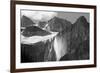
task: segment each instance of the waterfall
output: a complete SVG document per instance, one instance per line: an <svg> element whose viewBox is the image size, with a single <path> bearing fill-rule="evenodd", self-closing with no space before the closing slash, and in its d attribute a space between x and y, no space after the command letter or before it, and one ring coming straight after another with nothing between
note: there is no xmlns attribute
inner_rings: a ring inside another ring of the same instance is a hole
<svg viewBox="0 0 100 73"><path fill-rule="evenodd" d="M61 60L59 59L67 53L67 43L65 34L63 38L63 36L56 36L54 40L54 49L56 53L57 60Z"/></svg>

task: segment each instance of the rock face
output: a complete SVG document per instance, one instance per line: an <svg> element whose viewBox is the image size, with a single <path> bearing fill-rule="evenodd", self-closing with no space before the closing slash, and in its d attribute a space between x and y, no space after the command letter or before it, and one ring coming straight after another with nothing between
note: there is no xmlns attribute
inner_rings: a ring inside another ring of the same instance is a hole
<svg viewBox="0 0 100 73"><path fill-rule="evenodd" d="M85 17L82 16L79 18L78 19L73 25L71 31L71 38L72 42L75 41L79 41L76 43L81 43L81 42L89 39L89 24L86 20ZM74 44L77 42L73 43L74 48L77 44Z"/></svg>
<svg viewBox="0 0 100 73"><path fill-rule="evenodd" d="M80 60L89 59L89 24L84 16L82 16L78 18L76 22L72 25L71 29L70 33L71 31L70 38L70 52L64 56L63 56L61 60Z"/></svg>
<svg viewBox="0 0 100 73"><path fill-rule="evenodd" d="M38 27L36 26L32 26L28 27L25 29L24 29L22 34L26 37L37 36L45 36L50 34L52 34L48 32L50 31L55 32L58 32L58 34L51 39L47 39L46 41L41 41L36 43L32 45L28 44L29 45L25 44L21 44L21 61L22 63L31 62L36 62L53 61L60 60L62 61L67 60L65 61L70 60L82 60L89 59L89 24L84 16L82 16L77 19L77 20L74 24L70 24L72 23L66 20L61 18L55 17L48 21L48 25L45 30L41 29L45 27L46 22L40 22ZM43 25L43 26L41 25L42 23Z"/></svg>
<svg viewBox="0 0 100 73"><path fill-rule="evenodd" d="M39 27L42 28L44 28L46 26L46 22L40 21L39 23Z"/></svg>
<svg viewBox="0 0 100 73"><path fill-rule="evenodd" d="M36 26L28 26L30 27L26 27L23 31L22 35L26 37L37 36L43 36L51 34L50 32L43 30L40 28Z"/></svg>
<svg viewBox="0 0 100 73"><path fill-rule="evenodd" d="M51 61L55 61L56 59L55 51L53 49L50 56L49 53L50 55L49 51L52 47L52 45L50 44L52 44L50 40L47 40L45 43L41 41L42 42L38 42L32 45L22 44L21 45L21 61L22 63L33 62L38 62Z"/></svg>
<svg viewBox="0 0 100 73"><path fill-rule="evenodd" d="M40 42L36 43L33 45L21 44L21 61L22 63L33 62L40 62L44 61L45 47L46 46L43 42Z"/></svg>
<svg viewBox="0 0 100 73"><path fill-rule="evenodd" d="M49 26L46 28L50 30L50 31L57 32L61 32L66 29L68 29L66 28L71 26L71 22L68 21L64 19L56 17L54 17L54 18L48 21Z"/></svg>
<svg viewBox="0 0 100 73"><path fill-rule="evenodd" d="M32 26L35 24L31 19L23 15L21 18L21 27L25 27Z"/></svg>

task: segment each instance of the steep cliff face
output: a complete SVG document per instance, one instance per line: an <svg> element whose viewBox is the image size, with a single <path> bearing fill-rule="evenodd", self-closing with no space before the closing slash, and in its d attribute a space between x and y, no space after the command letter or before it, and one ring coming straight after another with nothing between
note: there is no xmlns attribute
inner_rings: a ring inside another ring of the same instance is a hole
<svg viewBox="0 0 100 73"><path fill-rule="evenodd" d="M89 59L89 24L84 16L82 16L78 18L76 22L72 25L71 29L70 33L71 31L70 38L70 50L69 54L66 54L63 58L62 56L62 60L78 60Z"/></svg>
<svg viewBox="0 0 100 73"><path fill-rule="evenodd" d="M73 43L72 44L73 47L77 46L78 43L82 43L81 42L86 40L89 39L89 24L86 20L85 17L81 16L83 17L78 18L78 19L73 25L71 31L71 39ZM73 41L77 41L77 43L75 42Z"/></svg>
<svg viewBox="0 0 100 73"><path fill-rule="evenodd" d="M21 44L21 61L22 63L33 62L38 62L51 61L56 61L56 58L55 51L51 49L53 49L53 45L52 44L53 38L43 41L37 42L33 44ZM53 51L50 51L51 50Z"/></svg>
<svg viewBox="0 0 100 73"><path fill-rule="evenodd" d="M79 17L74 25L73 29L72 27L72 32L71 36L72 38L71 39L73 43L70 45L76 47L74 46L76 46L78 57L78 59L89 59L89 24L84 16L80 16L82 17ZM77 44L74 43L77 41ZM75 49L73 47L71 48ZM73 39L73 37L74 37L74 38Z"/></svg>

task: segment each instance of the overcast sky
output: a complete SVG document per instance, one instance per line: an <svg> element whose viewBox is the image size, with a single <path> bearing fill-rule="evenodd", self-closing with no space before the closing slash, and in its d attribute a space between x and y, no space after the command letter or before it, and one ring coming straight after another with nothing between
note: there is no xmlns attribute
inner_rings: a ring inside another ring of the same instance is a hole
<svg viewBox="0 0 100 73"><path fill-rule="evenodd" d="M84 16L87 20L89 23L89 15L90 17L89 13L75 12L60 12L46 11L41 11L27 10L22 10L21 13L21 15L24 15L28 17L32 20L35 21L35 20L38 21L47 21L51 19L56 16L67 20L71 22L71 23L75 23L75 22L80 16Z"/></svg>
<svg viewBox="0 0 100 73"><path fill-rule="evenodd" d="M75 12L58 12L58 15L57 16L61 18L63 18L71 22L72 23L73 23L81 16L83 16L87 19L88 23L90 19L89 18L90 14L88 13L84 13L80 12L82 13L78 12L77 13Z"/></svg>

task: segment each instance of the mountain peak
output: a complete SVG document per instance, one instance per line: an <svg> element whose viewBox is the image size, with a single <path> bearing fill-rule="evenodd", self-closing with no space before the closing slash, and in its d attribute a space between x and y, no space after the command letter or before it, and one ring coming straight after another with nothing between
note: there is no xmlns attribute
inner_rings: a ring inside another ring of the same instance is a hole
<svg viewBox="0 0 100 73"><path fill-rule="evenodd" d="M87 22L86 18L84 16L81 16L76 20L82 22Z"/></svg>
<svg viewBox="0 0 100 73"><path fill-rule="evenodd" d="M89 27L89 23L88 23L86 18L84 16L80 16L74 24L80 27L81 26L85 26L83 27L88 28Z"/></svg>
<svg viewBox="0 0 100 73"><path fill-rule="evenodd" d="M64 30L65 29L67 28L65 27L70 27L71 26L71 22L70 22L65 19L57 17L55 17L50 20L48 22L50 30L56 32L60 32Z"/></svg>
<svg viewBox="0 0 100 73"><path fill-rule="evenodd" d="M21 18L21 27L25 27L32 26L35 24L31 19L23 15Z"/></svg>

